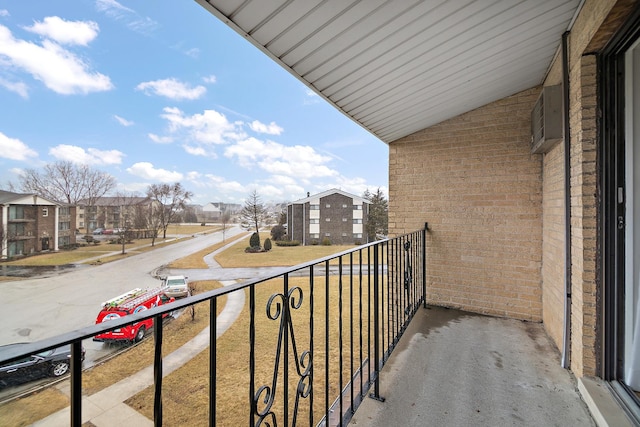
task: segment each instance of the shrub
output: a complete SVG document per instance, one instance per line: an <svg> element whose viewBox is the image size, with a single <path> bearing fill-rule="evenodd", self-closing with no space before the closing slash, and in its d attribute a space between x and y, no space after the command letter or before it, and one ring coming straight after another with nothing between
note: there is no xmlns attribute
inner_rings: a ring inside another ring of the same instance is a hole
<svg viewBox="0 0 640 427"><path fill-rule="evenodd" d="M254 248L255 247L260 248L260 237L258 233L256 232L255 232L251 235L250 240L250 247Z"/></svg>
<svg viewBox="0 0 640 427"><path fill-rule="evenodd" d="M311 241L311 245L319 245L319 241L316 239L312 239Z"/></svg>
<svg viewBox="0 0 640 427"><path fill-rule="evenodd" d="M264 250L266 251L270 251L272 248L272 244L270 239L268 238L267 238L264 243Z"/></svg>
<svg viewBox="0 0 640 427"><path fill-rule="evenodd" d="M207 223L203 222L199 225L204 226L206 226L206 224Z"/></svg>
<svg viewBox="0 0 640 427"><path fill-rule="evenodd" d="M278 246L284 247L288 247L299 246L300 244L300 242L296 240L284 240L280 241L276 241L275 244Z"/></svg>
<svg viewBox="0 0 640 427"><path fill-rule="evenodd" d="M324 237L326 238L323 238L322 243L323 246L330 246L331 244L331 242L329 238L328 237Z"/></svg>
<svg viewBox="0 0 640 427"><path fill-rule="evenodd" d="M283 240L283 238L286 234L287 232L284 226L280 225L275 225L271 230L271 237L274 241Z"/></svg>
<svg viewBox="0 0 640 427"><path fill-rule="evenodd" d="M363 243L361 241L357 240L355 242L356 247L357 246L361 246Z"/></svg>
<svg viewBox="0 0 640 427"><path fill-rule="evenodd" d="M253 246L255 247L248 247L245 249L245 253L257 253L262 252L262 250L259 246L257 247Z"/></svg>

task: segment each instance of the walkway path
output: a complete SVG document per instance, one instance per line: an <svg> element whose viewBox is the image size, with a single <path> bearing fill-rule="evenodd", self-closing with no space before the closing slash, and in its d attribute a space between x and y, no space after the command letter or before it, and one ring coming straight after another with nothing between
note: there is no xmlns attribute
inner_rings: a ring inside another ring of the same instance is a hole
<svg viewBox="0 0 640 427"><path fill-rule="evenodd" d="M153 364L135 374L116 383L90 396L82 397L82 423L90 422L97 427L120 427L124 425L130 425L138 427L153 426L153 422L123 402L153 384ZM175 351L163 358L163 378L186 363L209 346L209 327L205 327L199 334ZM229 294L225 306L217 318L217 327L216 336L220 337L233 323L240 315L245 303L245 291L237 291ZM65 426L69 424L71 408L67 407L33 424L33 426ZM206 256L203 260L212 268L221 268L214 259L215 255L236 243L235 239L223 247ZM234 285L235 279L220 282L225 286Z"/></svg>

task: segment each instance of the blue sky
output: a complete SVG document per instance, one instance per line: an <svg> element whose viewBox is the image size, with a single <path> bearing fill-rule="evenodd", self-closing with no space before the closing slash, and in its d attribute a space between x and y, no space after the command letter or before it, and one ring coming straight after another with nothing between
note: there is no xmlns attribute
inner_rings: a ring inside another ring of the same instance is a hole
<svg viewBox="0 0 640 427"><path fill-rule="evenodd" d="M194 194L192 202L202 204L212 201L241 202L255 189L265 202L291 201L335 187L359 195L366 189L374 191L379 187L388 195L388 146L348 119L194 1L32 0L0 0L0 189L24 170L61 160L87 164L115 176L119 191L143 193L149 184L180 182Z"/></svg>

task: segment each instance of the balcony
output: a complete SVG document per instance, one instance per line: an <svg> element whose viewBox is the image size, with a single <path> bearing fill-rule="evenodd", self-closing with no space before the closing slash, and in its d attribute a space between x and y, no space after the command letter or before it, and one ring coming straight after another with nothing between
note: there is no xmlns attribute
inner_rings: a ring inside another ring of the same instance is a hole
<svg viewBox="0 0 640 427"><path fill-rule="evenodd" d="M155 327L153 364L144 371L153 387L153 424L160 426L167 417L162 400L168 394L164 376L186 362L191 347L209 348L206 418L194 422L212 425L239 425L228 417L234 411L241 424L258 425L512 425L588 425L593 423L569 373L560 368L558 353L540 324L477 315L426 305L426 229L392 239L380 241L287 269L275 275L246 281L135 314L67 333L3 355L1 363L69 343L72 347L70 406L36 425L67 424L79 426L88 421L98 426L106 419L117 420L125 416L137 426L152 422L122 402L146 386L140 375L129 377L95 395L85 396L82 389L81 340L150 318L160 325L164 314L196 304L206 304L210 314L209 328L177 351L163 357L163 327ZM220 298L227 296L226 306L239 302L247 307L246 327L237 338L233 367L222 364L224 312L217 316ZM234 390L235 409L222 406L221 394Z"/></svg>

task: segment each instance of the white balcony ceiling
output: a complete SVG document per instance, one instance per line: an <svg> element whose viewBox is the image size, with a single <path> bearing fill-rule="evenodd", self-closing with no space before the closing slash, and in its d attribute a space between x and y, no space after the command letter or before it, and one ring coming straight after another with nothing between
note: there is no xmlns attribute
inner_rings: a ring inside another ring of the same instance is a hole
<svg viewBox="0 0 640 427"><path fill-rule="evenodd" d="M407 135L491 102L541 84L579 5L581 0L391 0L195 0L251 42L334 106L385 142L390 143Z"/></svg>

